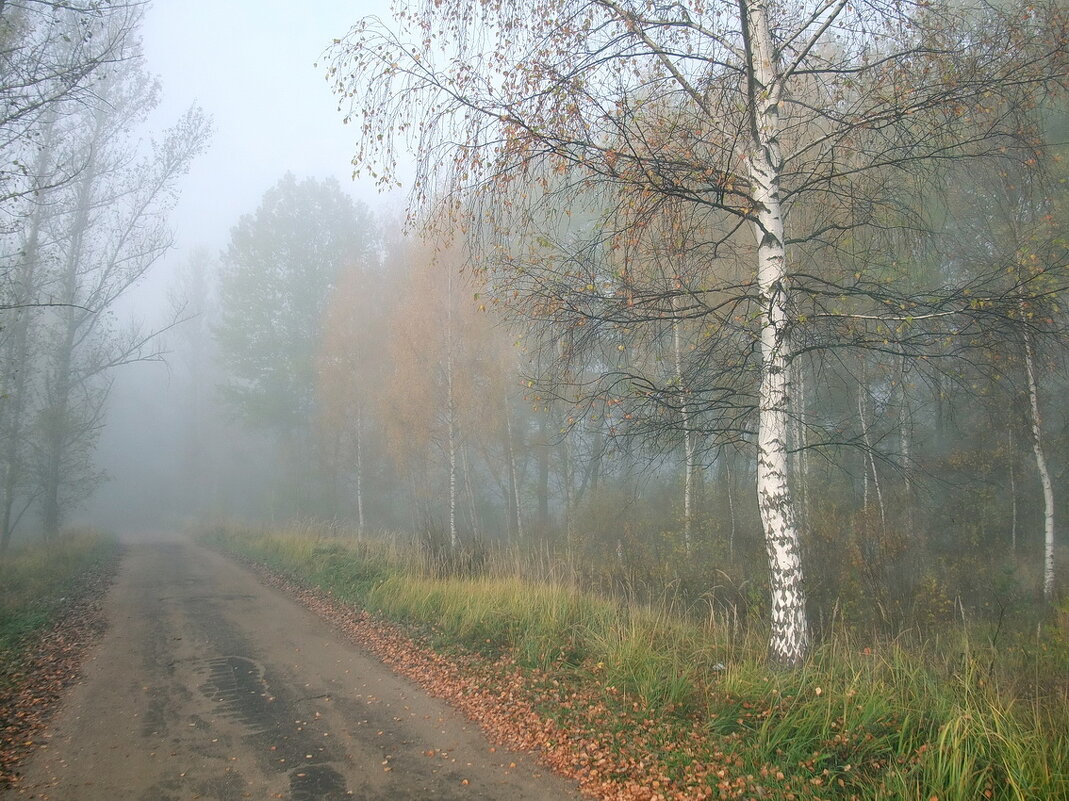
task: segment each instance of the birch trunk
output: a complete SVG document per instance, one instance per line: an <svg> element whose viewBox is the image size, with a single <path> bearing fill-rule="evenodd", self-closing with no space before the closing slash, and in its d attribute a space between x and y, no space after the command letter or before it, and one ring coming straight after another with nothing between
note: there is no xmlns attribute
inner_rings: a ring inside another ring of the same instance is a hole
<svg viewBox="0 0 1069 801"><path fill-rule="evenodd" d="M688 405L686 401L686 391L683 382L681 344L680 337L680 323L675 319L672 324L676 383L678 388L678 399L684 435L684 451L683 536L685 553L690 554L692 546L693 495L695 450L694 436L690 426L690 418Z"/></svg>
<svg viewBox="0 0 1069 801"><path fill-rule="evenodd" d="M355 431L355 486L358 532L362 536L365 532L365 521L362 486L363 480L362 471L362 441L363 417L362 405L358 407Z"/></svg>
<svg viewBox="0 0 1069 801"><path fill-rule="evenodd" d="M880 514L881 526L886 526L886 518L885 507L876 463L873 454L873 445L865 410L864 394L865 390L863 385L859 383L857 400L859 419L865 451L866 470L870 470L877 499L878 509ZM866 509L867 507L867 479L866 481Z"/></svg>
<svg viewBox="0 0 1069 801"><path fill-rule="evenodd" d="M799 537L795 508L788 481L788 325L784 223L780 192L780 173L782 166L779 139L781 126L779 108L782 91L767 9L762 0L739 0L748 62L748 90L751 113L751 140L746 157L755 208L755 235L758 241L757 274L761 311L760 333L762 368L759 397L757 472L758 500L769 562L772 613L769 656L772 663L795 667L806 657L809 641Z"/></svg>
<svg viewBox="0 0 1069 801"><path fill-rule="evenodd" d="M1048 604L1054 602L1054 531L1055 524L1053 487L1044 452L1035 368L1035 358L1031 337L1026 329L1023 334L1029 402L1030 421L1035 459L1043 491L1044 505L1044 551L1043 588L1044 598Z"/></svg>
<svg viewBox="0 0 1069 801"><path fill-rule="evenodd" d="M900 386L899 429L901 460L901 466L903 473L903 485L906 508L905 513L907 531L911 534L915 529L911 472L912 468L912 416L907 386L907 364L906 359L903 355L900 368Z"/></svg>
<svg viewBox="0 0 1069 801"><path fill-rule="evenodd" d="M454 384L453 278L451 269L448 274L447 287L447 357L446 371L447 393L449 484L449 522L450 548L455 551L459 544L456 520L457 492L457 445L456 404Z"/></svg>
<svg viewBox="0 0 1069 801"><path fill-rule="evenodd" d="M508 406L508 399L507 394L503 397L506 429L507 452L509 475L509 485L511 497L511 504L514 509L514 520L517 542L522 542L524 538L520 502L520 494L518 472L516 466L516 461L511 422Z"/></svg>
<svg viewBox="0 0 1069 801"><path fill-rule="evenodd" d="M734 485L735 479L734 472L729 465L727 469L727 497L729 512L730 523L729 536L729 556L734 558L734 547L736 535L736 518L734 500Z"/></svg>

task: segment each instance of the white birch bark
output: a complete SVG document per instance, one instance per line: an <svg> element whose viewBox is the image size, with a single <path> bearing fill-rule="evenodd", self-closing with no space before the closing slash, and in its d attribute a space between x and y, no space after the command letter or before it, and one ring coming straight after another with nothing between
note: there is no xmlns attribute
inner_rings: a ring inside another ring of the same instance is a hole
<svg viewBox="0 0 1069 801"><path fill-rule="evenodd" d="M1038 391L1035 373L1035 358L1031 337L1026 329L1023 334L1029 402L1030 421L1035 459L1043 491L1044 505L1044 551L1043 584L1044 599L1051 604L1054 600L1054 534L1055 528L1053 487L1044 452L1040 414L1038 400Z"/></svg>
<svg viewBox="0 0 1069 801"><path fill-rule="evenodd" d="M508 407L508 397L506 393L503 398L504 411L506 427L507 453L509 473L509 483L514 509L515 521L514 519L517 542L522 542L524 538L520 500L520 493L512 431L511 420Z"/></svg>
<svg viewBox="0 0 1069 801"><path fill-rule="evenodd" d="M358 406L357 415L355 423L355 488L357 512L358 533L362 536L365 532L365 523L362 484L362 436L363 422L362 407Z"/></svg>
<svg viewBox="0 0 1069 801"><path fill-rule="evenodd" d="M759 505L769 562L772 614L769 653L772 662L787 666L799 665L808 652L809 638L798 529L794 504L788 482L788 331L784 224L780 193L780 172L782 165L779 139L781 126L779 108L782 91L766 7L763 0L740 0L749 72L749 100L751 104L751 140L746 157L756 214L755 234L758 241L757 276L761 307L761 340L762 371L759 395L757 486Z"/></svg>
<svg viewBox="0 0 1069 801"><path fill-rule="evenodd" d="M454 388L454 346L453 281L452 270L448 272L447 287L447 356L446 370L447 392L449 484L449 522L450 548L455 551L459 544L456 520L457 492L457 445L456 404Z"/></svg>
<svg viewBox="0 0 1069 801"><path fill-rule="evenodd" d="M873 454L873 446L869 427L865 412L865 404L864 399L865 389L863 384L859 384L857 400L858 411L865 453L866 469L871 472L874 487L882 526L886 527L886 518L885 507L876 463ZM866 483L866 501L865 505L867 508L867 480Z"/></svg>
<svg viewBox="0 0 1069 801"><path fill-rule="evenodd" d="M729 538L729 556L734 558L734 547L736 535L736 518L734 500L734 493L733 489L735 480L734 474L729 465L726 478L727 482L727 498L728 502L730 523Z"/></svg>
<svg viewBox="0 0 1069 801"><path fill-rule="evenodd" d="M899 417L898 421L899 429L901 461L901 467L903 474L903 485L906 508L905 513L907 531L911 533L915 530L911 473L912 469L912 417L907 382L907 359L903 356L900 365L900 382L899 390L900 396Z"/></svg>
<svg viewBox="0 0 1069 801"><path fill-rule="evenodd" d="M685 553L690 554L692 546L693 492L695 465L695 450L694 435L691 429L689 410L686 400L686 390L683 383L680 326L679 320L674 320L672 324L676 383L678 388L678 399L684 435L684 485L683 536Z"/></svg>

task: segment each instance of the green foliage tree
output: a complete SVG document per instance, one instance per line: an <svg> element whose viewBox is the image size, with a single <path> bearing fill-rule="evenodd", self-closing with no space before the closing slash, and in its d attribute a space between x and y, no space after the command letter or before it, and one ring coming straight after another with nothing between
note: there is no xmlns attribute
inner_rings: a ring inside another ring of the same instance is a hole
<svg viewBox="0 0 1069 801"><path fill-rule="evenodd" d="M292 472L288 483L296 494L294 512L305 510L312 421L316 418L317 355L322 338L328 298L341 272L350 266L371 264L378 260L378 236L368 209L345 194L335 180L298 179L288 173L267 192L255 213L243 216L231 232L231 240L224 253L219 292L220 321L215 331L226 379L220 389L224 399L248 424L282 438L285 459Z"/></svg>
<svg viewBox="0 0 1069 801"><path fill-rule="evenodd" d="M282 433L302 426L313 416L315 392L315 358L322 333L322 318L328 297L341 270L352 264L365 264L375 259L377 239L369 210L345 195L335 180L298 179L287 173L277 185L267 191L256 213L243 216L231 232L231 241L224 252L220 289L221 320L215 332L229 377L222 388L225 397L248 423Z"/></svg>

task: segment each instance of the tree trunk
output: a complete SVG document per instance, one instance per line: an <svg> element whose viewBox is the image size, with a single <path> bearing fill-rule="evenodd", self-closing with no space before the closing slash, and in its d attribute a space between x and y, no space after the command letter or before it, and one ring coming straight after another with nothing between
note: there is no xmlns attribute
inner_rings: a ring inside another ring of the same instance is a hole
<svg viewBox="0 0 1069 801"><path fill-rule="evenodd" d="M14 508L20 484L25 477L23 461L26 435L26 415L28 380L30 373L30 338L31 310L15 310L5 354L4 375L5 382L3 406L4 417L3 506L0 512L0 551L7 549L17 521ZM29 300L28 290L32 290L37 259L40 207L35 212L24 254L24 261L19 270L19 301Z"/></svg>
<svg viewBox="0 0 1069 801"><path fill-rule="evenodd" d="M363 496L363 463L362 459L363 441L363 423L362 404L358 404L355 426L355 487L358 533L362 536L365 532L365 520Z"/></svg>
<svg viewBox="0 0 1069 801"><path fill-rule="evenodd" d="M457 490L457 413L454 386L454 343L453 320L453 287L452 272L449 271L447 294L447 361L446 368L447 390L449 482L449 524L450 548L455 551L459 544L456 520Z"/></svg>
<svg viewBox="0 0 1069 801"><path fill-rule="evenodd" d="M1051 605L1054 601L1055 578L1054 549L1055 520L1053 487L1044 452L1038 397L1038 390L1035 372L1035 358L1030 334L1025 330L1023 334L1029 402L1030 421L1035 459L1043 491L1044 505L1044 539L1043 592L1045 601Z"/></svg>
<svg viewBox="0 0 1069 801"><path fill-rule="evenodd" d="M903 487L904 493L906 529L911 535L915 530L913 492L911 475L912 467L912 443L913 431L912 416L907 386L907 363L904 355L901 360L900 375L900 402L898 423L899 429L901 460L901 468L903 472Z"/></svg>
<svg viewBox="0 0 1069 801"><path fill-rule="evenodd" d="M734 493L735 475L729 464L727 468L727 474L726 478L727 488L727 498L728 504L730 525L729 534L729 556L733 559L735 545L737 524L734 500Z"/></svg>
<svg viewBox="0 0 1069 801"><path fill-rule="evenodd" d="M597 494L601 478L602 458L604 447L604 439L602 423L599 419L595 433L593 447L593 451L588 474L590 491L595 495Z"/></svg>
<svg viewBox="0 0 1069 801"><path fill-rule="evenodd" d="M870 471L877 499L878 508L882 527L886 526L885 506L873 451L873 445L868 423L865 412L865 404L864 400L865 390L864 384L859 382L857 400L859 420L865 452L866 471ZM867 491L866 493L866 508L867 506Z"/></svg>
<svg viewBox="0 0 1069 801"><path fill-rule="evenodd" d="M63 265L60 303L70 304L62 309L61 336L52 355L53 361L43 436L44 466L41 484L42 524L45 539L53 539L58 532L62 514L60 493L63 480L63 467L70 439L70 406L72 386L72 370L76 335L86 312L74 307L78 300L78 275L83 255L84 239L92 205L97 166L94 162L95 150L91 150L87 164L79 181L74 215L71 222L69 247Z"/></svg>
<svg viewBox="0 0 1069 801"><path fill-rule="evenodd" d="M462 468L464 473L465 489L468 500L472 535L477 541L480 537L481 531L476 505L476 497L472 477L471 462L468 454L470 449L466 446L461 448L461 452Z"/></svg>
<svg viewBox="0 0 1069 801"><path fill-rule="evenodd" d="M771 618L770 661L783 666L797 666L808 655L809 639L799 535L794 504L788 481L788 323L784 223L780 194L781 155L779 106L781 93L775 47L770 31L767 10L762 0L740 0L747 57L752 140L746 157L756 210L757 278L761 308L760 335L762 366L759 396L757 491L770 569Z"/></svg>
<svg viewBox="0 0 1069 801"><path fill-rule="evenodd" d="M539 427L540 435L540 441L536 449L538 461L537 496L539 526L543 535L549 530L549 466L550 448L547 440L548 422L548 412L542 414Z"/></svg>
<svg viewBox="0 0 1069 801"><path fill-rule="evenodd" d="M3 463L3 506L0 512L0 551L7 549L14 529L23 514L14 515L16 495L25 476L24 453L27 435L27 396L31 371L31 341L30 334L32 315L31 309L14 309L5 350L1 390L4 450ZM15 278L15 304L27 304L34 301L37 291L41 231L46 221L46 208L42 189L39 184L34 193L34 205ZM36 181L47 181L56 136L54 115L50 114L43 124L38 157L34 166Z"/></svg>
<svg viewBox="0 0 1069 801"><path fill-rule="evenodd" d="M572 558L575 541L575 527L574 514L577 503L573 489L574 469L569 437L565 437L561 443L561 478L563 486L566 546L569 560Z"/></svg>
<svg viewBox="0 0 1069 801"><path fill-rule="evenodd" d="M683 379L680 334L680 323L675 319L672 324L676 383L678 388L678 400L684 436L684 481L683 504L683 536L685 553L690 554L692 547L693 495L695 451L694 434L690 426L690 418Z"/></svg>
<svg viewBox="0 0 1069 801"><path fill-rule="evenodd" d="M55 358L53 374L54 383L48 408L45 413L43 442L44 462L41 491L42 501L42 523L45 540L53 540L58 533L62 515L60 492L63 481L63 465L69 440L70 420L70 393L71 389L70 374L75 326L72 320L68 319L63 339ZM72 316L68 311L68 318Z"/></svg>
<svg viewBox="0 0 1069 801"><path fill-rule="evenodd" d="M520 502L520 493L511 422L511 418L508 407L508 397L506 392L503 400L506 429L507 457L508 461L510 501L514 515L514 527L517 542L523 542L523 533L522 516Z"/></svg>

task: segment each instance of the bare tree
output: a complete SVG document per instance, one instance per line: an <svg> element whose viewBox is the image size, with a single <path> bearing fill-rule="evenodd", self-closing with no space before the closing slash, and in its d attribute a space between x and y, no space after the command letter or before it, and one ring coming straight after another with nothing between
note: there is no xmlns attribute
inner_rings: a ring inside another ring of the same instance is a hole
<svg viewBox="0 0 1069 801"><path fill-rule="evenodd" d="M79 107L92 105L99 99L97 82L104 71L117 66L129 56L144 5L140 0L73 0L66 2L43 0L5 0L0 3L0 209L14 221L34 209L34 197L43 184L57 186L71 179L78 165L42 170L34 151L48 147L47 133L57 116L72 112Z"/></svg>
<svg viewBox="0 0 1069 801"><path fill-rule="evenodd" d="M138 43L132 35L140 19L140 9L130 6L120 14L102 16L101 40L115 43L109 54L111 69L96 73L82 85L86 96L66 95L50 104L42 122L30 207L24 227L7 236L4 263L10 266L11 329L5 332L6 357L0 379L10 392L1 414L14 446L5 456L3 538L5 545L23 510L39 503L46 537L56 534L68 505L86 496L101 477L91 458L104 419L113 368L134 361L161 357L152 332L118 329L112 310L118 300L139 281L171 244L166 218L176 199L175 183L206 143L210 125L194 108L156 141L142 143L133 134L156 104L159 92L156 82L145 73ZM54 13L74 25L59 6Z"/></svg>

